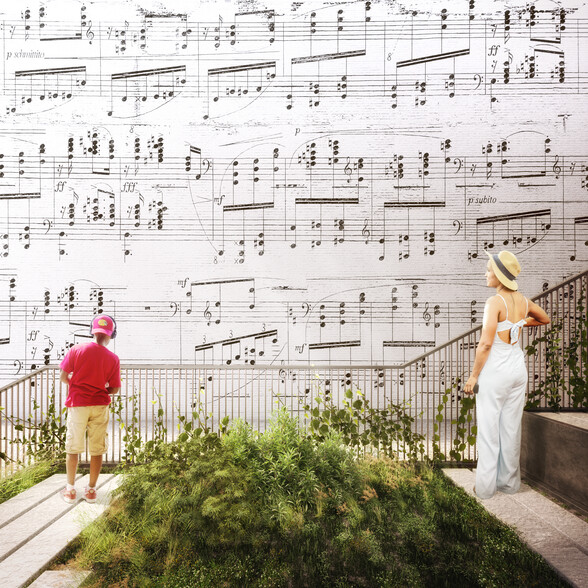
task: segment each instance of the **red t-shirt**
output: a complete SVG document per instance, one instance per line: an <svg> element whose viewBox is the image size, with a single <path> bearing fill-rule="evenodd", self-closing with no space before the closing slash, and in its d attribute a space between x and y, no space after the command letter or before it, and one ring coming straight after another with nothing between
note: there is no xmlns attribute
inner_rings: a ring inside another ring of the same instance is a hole
<svg viewBox="0 0 588 588"><path fill-rule="evenodd" d="M65 403L66 407L109 405L112 397L108 394L106 385L108 382L108 389L121 387L120 372L120 362L118 356L105 347L94 342L90 342L72 347L61 362L60 368L67 373L73 373L69 385L69 392Z"/></svg>

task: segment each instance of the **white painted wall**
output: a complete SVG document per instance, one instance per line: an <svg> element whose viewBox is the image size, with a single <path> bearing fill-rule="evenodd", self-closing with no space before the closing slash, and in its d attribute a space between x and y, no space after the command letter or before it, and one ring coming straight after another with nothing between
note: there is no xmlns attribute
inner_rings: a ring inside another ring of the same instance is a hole
<svg viewBox="0 0 588 588"><path fill-rule="evenodd" d="M0 381L4 384L46 363L57 363L70 345L85 339L92 315L101 311L114 315L120 332L113 347L124 363L396 363L419 354L480 323L485 297L485 249L515 251L522 265L521 290L530 296L588 267L587 27L588 12L583 2L535 2L534 7L498 2L275 2L84 2L58 0L1 8L3 65L0 74Z"/></svg>

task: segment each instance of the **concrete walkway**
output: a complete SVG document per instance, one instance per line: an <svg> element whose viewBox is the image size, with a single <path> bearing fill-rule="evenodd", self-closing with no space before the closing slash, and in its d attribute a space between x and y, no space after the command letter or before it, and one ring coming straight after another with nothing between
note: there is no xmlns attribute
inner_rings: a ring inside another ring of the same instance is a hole
<svg viewBox="0 0 588 588"><path fill-rule="evenodd" d="M524 483L517 494L509 495L498 492L493 498L485 500L477 499L485 508L503 522L513 527L520 537L532 549L537 552L567 581L574 587L588 588L588 523L556 504ZM463 488L469 494L474 496L473 489L475 481L475 471L463 468L455 469L449 468L442 470L455 484Z"/></svg>
<svg viewBox="0 0 588 588"><path fill-rule="evenodd" d="M4 503L0 504L0 587L5 588L19 588L26 585L39 576L55 557L59 555L80 532L86 526L104 512L110 500L110 493L118 485L118 477L111 474L102 474L99 479L97 501L91 504L80 498L84 487L88 482L89 475L79 477L76 481L78 500L73 504L66 504L59 495L66 482L65 474L56 474ZM35 586L53 585L42 582Z"/></svg>

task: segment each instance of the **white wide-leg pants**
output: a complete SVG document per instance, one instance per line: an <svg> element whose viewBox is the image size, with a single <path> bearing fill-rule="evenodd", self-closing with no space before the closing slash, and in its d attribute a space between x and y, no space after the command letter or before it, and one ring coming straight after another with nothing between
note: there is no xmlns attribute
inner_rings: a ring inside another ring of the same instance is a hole
<svg viewBox="0 0 588 588"><path fill-rule="evenodd" d="M512 347L501 341L495 341L493 345L488 359L478 379L479 391L476 401L478 459L475 485L477 497L490 498L499 490L506 493L516 493L520 487L520 451L522 416L525 403L525 395L528 376L522 351L519 346Z"/></svg>

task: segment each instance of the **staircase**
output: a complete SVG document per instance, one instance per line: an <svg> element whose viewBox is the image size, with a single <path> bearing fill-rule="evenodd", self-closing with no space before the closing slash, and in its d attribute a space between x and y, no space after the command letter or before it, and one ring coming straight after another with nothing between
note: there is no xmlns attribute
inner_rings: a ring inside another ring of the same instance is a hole
<svg viewBox="0 0 588 588"><path fill-rule="evenodd" d="M85 527L103 513L110 501L112 491L117 487L119 477L111 474L100 475L98 486L98 500L94 503L88 503L79 497L75 504L66 504L59 495L66 482L66 474L56 474L0 505L0 585L4 588L19 588L26 585L40 575L54 558L58 556ZM88 483L89 475L79 476L76 482L78 493ZM43 581L45 588L49 585Z"/></svg>

